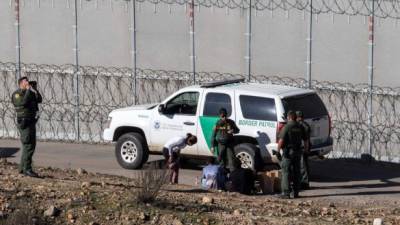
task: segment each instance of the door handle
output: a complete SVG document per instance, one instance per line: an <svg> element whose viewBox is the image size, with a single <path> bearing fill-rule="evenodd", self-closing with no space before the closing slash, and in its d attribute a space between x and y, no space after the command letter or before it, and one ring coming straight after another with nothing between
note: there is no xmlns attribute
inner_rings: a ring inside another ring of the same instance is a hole
<svg viewBox="0 0 400 225"><path fill-rule="evenodd" d="M193 126L196 124L193 122L184 122L184 125Z"/></svg>

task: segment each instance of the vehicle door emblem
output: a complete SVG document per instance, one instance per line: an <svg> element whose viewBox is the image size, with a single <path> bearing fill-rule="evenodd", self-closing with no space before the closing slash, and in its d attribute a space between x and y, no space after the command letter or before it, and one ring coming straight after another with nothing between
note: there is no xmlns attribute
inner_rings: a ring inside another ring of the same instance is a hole
<svg viewBox="0 0 400 225"><path fill-rule="evenodd" d="M160 127L160 122L159 121L155 121L154 123L154 127L155 129L159 129Z"/></svg>

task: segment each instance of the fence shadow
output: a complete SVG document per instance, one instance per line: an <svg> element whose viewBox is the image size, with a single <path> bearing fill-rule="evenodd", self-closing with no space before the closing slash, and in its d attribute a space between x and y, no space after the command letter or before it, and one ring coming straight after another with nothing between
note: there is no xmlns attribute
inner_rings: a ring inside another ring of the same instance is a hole
<svg viewBox="0 0 400 225"><path fill-rule="evenodd" d="M368 188L377 188L400 187L400 164L385 162L377 162L375 161L370 163L361 159L346 159L341 158L337 159L328 159L321 161L310 161L311 177L311 181L325 183L338 183L338 185L330 185L326 187L318 187L318 189L345 189ZM339 183L351 182L347 184L341 184ZM375 182L379 180L379 183ZM356 183L350 183L352 182L358 182ZM398 193L400 193L399 189Z"/></svg>
<svg viewBox="0 0 400 225"><path fill-rule="evenodd" d="M202 170L202 168L206 165L206 161L205 160L197 159L192 159L184 158L182 157L180 161L181 167L181 169L198 170ZM160 160L156 160L150 161L144 164L143 167L144 169L149 168L163 169L166 168L166 163L164 159L158 159Z"/></svg>
<svg viewBox="0 0 400 225"><path fill-rule="evenodd" d="M0 158L5 158L14 157L14 156L19 150L19 148L2 147L0 147Z"/></svg>
<svg viewBox="0 0 400 225"><path fill-rule="evenodd" d="M374 161L371 163L364 159L346 158L337 158L339 159L310 160L310 168L311 172L310 177L311 182L316 182L324 184L319 186L315 189L345 189L352 190L366 188L370 189L377 188L393 188L389 190L380 190L375 193L376 190L372 190L368 192L360 192L359 195L388 194L400 194L400 190L391 190L394 188L400 187L400 164L385 162ZM182 160L181 165L181 169L197 170L201 170L206 163L201 160ZM165 163L163 159L149 162L144 165L144 168L156 168L160 169L165 168ZM182 192L192 192L197 193L202 191L197 190L188 190ZM347 195L352 195L357 194L352 192Z"/></svg>

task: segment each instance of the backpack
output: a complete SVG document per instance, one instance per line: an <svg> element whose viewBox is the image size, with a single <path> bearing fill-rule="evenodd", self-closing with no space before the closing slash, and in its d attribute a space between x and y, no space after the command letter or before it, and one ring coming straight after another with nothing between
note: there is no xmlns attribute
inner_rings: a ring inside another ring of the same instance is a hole
<svg viewBox="0 0 400 225"><path fill-rule="evenodd" d="M288 132L289 141L288 148L294 151L299 151L301 147L303 134L303 128L298 124L295 125L291 127L290 128Z"/></svg>
<svg viewBox="0 0 400 225"><path fill-rule="evenodd" d="M230 179L230 186L231 186L229 191L233 192L237 192L243 194L249 195L253 192L254 186L255 178L252 170L250 169L238 168L234 170L230 173L229 181Z"/></svg>

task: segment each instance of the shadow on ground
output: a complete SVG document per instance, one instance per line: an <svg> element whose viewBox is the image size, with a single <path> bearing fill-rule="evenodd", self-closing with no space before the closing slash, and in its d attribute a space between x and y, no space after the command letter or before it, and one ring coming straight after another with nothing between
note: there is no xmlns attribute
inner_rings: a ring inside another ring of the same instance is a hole
<svg viewBox="0 0 400 225"><path fill-rule="evenodd" d="M343 182L356 181L379 180L385 181L396 178L400 178L400 164L385 162L368 162L364 160L358 159L346 159L343 158L339 159L327 159L320 161L316 161L310 160L311 178L312 181L321 182ZM397 183L388 181L388 184L393 183Z"/></svg>
<svg viewBox="0 0 400 225"><path fill-rule="evenodd" d="M396 186L400 186L400 164L387 162L367 161L363 159L345 158L341 158L337 159L311 160L310 159L311 181L322 183L338 183L364 181L374 181L378 180L382 183L376 183L368 184L368 182L363 182L363 184L352 184L351 188L379 188ZM205 166L205 162L200 160L181 160L181 169L200 170ZM166 167L164 159L145 163L144 168L156 167L156 168L161 169ZM329 186L329 188L348 188L349 186L344 185L342 186Z"/></svg>
<svg viewBox="0 0 400 225"><path fill-rule="evenodd" d="M197 188L193 189L168 189L167 191L171 192L184 193L209 193L209 191Z"/></svg>
<svg viewBox="0 0 400 225"><path fill-rule="evenodd" d="M19 150L19 148L8 148L0 147L0 158L6 158L13 157Z"/></svg>
<svg viewBox="0 0 400 225"><path fill-rule="evenodd" d="M203 160L181 159L180 163L181 165L180 169L198 170L202 170L202 168L206 165L206 161ZM158 160L150 161L143 165L144 170L145 169L152 168L162 169L167 167L166 166L165 160L162 159Z"/></svg>
<svg viewBox="0 0 400 225"><path fill-rule="evenodd" d="M348 190L349 193L336 193L308 196L311 197L347 196L354 196L393 195L400 195L400 164L385 162L370 162L359 159L327 159L322 161L310 161L311 173L311 181L328 184L327 186L321 186L315 189L333 189Z"/></svg>
<svg viewBox="0 0 400 225"><path fill-rule="evenodd" d="M310 160L311 180L313 182L321 183L314 189L318 190L331 189L342 190L340 194L335 191L326 195L317 191L316 194L308 197L346 196L359 195L369 196L376 195L396 195L400 194L400 164L385 162L370 161L363 159L340 158L338 159ZM201 170L205 163L201 161L191 160L185 160L181 163L183 169ZM166 168L163 160L155 161L149 164L157 164L159 168ZM202 190L188 190L184 191L180 190L174 190L177 192L188 192L201 193ZM346 189L350 193L342 193L345 192Z"/></svg>

